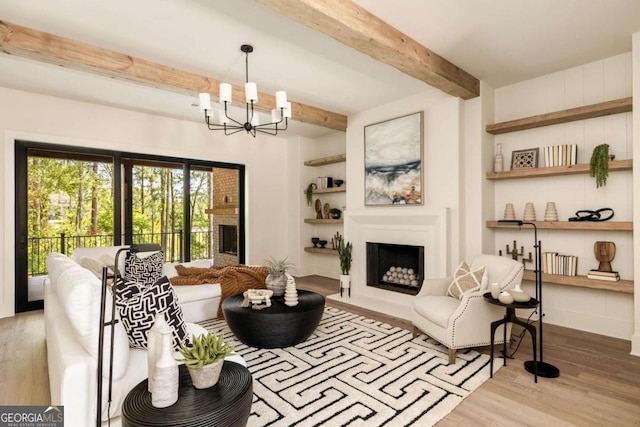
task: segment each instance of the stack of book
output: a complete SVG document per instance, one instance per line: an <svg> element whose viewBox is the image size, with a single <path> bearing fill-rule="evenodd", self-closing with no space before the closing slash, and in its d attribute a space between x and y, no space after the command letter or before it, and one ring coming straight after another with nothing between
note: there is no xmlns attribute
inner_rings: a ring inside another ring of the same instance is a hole
<svg viewBox="0 0 640 427"><path fill-rule="evenodd" d="M614 271L610 272L605 272L597 270L590 270L587 276L590 279L600 280L607 281L619 281L620 279L619 273Z"/></svg>
<svg viewBox="0 0 640 427"><path fill-rule="evenodd" d="M546 167L565 166L573 165L577 164L577 144L563 144L565 145L550 146L544 147L544 158Z"/></svg>
<svg viewBox="0 0 640 427"><path fill-rule="evenodd" d="M571 276L577 276L577 269L578 257L569 255L561 255L556 252L544 252L542 258L542 272L548 274Z"/></svg>

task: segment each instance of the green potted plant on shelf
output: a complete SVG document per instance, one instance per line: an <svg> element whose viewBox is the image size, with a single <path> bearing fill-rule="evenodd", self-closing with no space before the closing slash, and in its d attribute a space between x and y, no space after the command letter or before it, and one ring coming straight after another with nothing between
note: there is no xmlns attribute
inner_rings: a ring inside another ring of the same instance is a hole
<svg viewBox="0 0 640 427"><path fill-rule="evenodd" d="M306 199L308 206L312 205L313 194L313 190L317 188L317 185L314 183L310 183L307 187L304 192L306 197Z"/></svg>
<svg viewBox="0 0 640 427"><path fill-rule="evenodd" d="M349 297L350 295L350 271L352 260L352 242L345 242L342 238L339 242L337 249L339 257L341 273L340 278L340 291L341 297L343 293L343 289L347 289Z"/></svg>
<svg viewBox="0 0 640 427"><path fill-rule="evenodd" d="M225 357L232 355L234 348L224 341L223 334L208 333L192 337L191 347L184 344L180 347L179 351L183 358L177 360L185 363L189 371L194 387L198 389L202 389L210 387L217 383Z"/></svg>
<svg viewBox="0 0 640 427"><path fill-rule="evenodd" d="M341 210L337 208L332 208L329 210L329 214L332 219L339 219L341 215Z"/></svg>
<svg viewBox="0 0 640 427"><path fill-rule="evenodd" d="M600 144L594 148L590 161L590 167L589 172L590 176L595 178L597 188L606 185L608 174L609 151L609 144Z"/></svg>
<svg viewBox="0 0 640 427"><path fill-rule="evenodd" d="M265 280L265 287L273 291L273 296L283 296L287 280L286 272L290 269L294 267L294 264L290 262L287 258L281 259L272 258L264 260L262 265L268 269L269 273Z"/></svg>

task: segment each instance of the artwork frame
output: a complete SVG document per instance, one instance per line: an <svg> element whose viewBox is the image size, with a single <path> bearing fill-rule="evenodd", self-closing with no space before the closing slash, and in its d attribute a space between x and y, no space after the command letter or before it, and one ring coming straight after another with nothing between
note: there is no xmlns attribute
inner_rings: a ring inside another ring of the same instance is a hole
<svg viewBox="0 0 640 427"><path fill-rule="evenodd" d="M364 188L365 206L385 206L422 205L424 197L422 193L423 185L424 111L414 113L364 126L365 187Z"/></svg>
<svg viewBox="0 0 640 427"><path fill-rule="evenodd" d="M532 148L534 149L515 150L512 152L511 165L511 170L529 169L534 168L538 168L539 148Z"/></svg>

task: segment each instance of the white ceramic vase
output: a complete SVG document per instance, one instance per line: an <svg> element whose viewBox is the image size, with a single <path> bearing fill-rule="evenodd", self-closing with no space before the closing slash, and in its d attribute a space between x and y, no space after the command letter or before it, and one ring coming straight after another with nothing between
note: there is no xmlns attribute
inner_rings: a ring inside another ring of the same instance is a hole
<svg viewBox="0 0 640 427"><path fill-rule="evenodd" d="M156 363L160 357L162 349L162 331L167 330L171 331L170 327L166 321L163 313L157 313L153 326L150 329L148 334L147 351L148 381L148 391L152 393L153 385L153 378Z"/></svg>
<svg viewBox="0 0 640 427"><path fill-rule="evenodd" d="M162 349L159 357L155 364L153 376L153 387L151 391L152 397L152 406L159 408L164 408L173 405L178 399L179 375L179 371L177 363L173 357L172 341L173 339L171 329L162 331Z"/></svg>
<svg viewBox="0 0 640 427"><path fill-rule="evenodd" d="M500 284L494 282L489 285L489 289L492 297L494 299L498 299L499 296L501 291Z"/></svg>

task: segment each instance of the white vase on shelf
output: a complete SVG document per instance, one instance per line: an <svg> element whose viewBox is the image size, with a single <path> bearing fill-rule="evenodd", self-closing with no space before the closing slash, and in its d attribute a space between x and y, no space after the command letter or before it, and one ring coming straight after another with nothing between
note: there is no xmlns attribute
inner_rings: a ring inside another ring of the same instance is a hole
<svg viewBox="0 0 640 427"><path fill-rule="evenodd" d="M501 149L502 144L498 143L496 146L496 152L494 160L494 172L503 172L504 168L503 162L502 147Z"/></svg>

